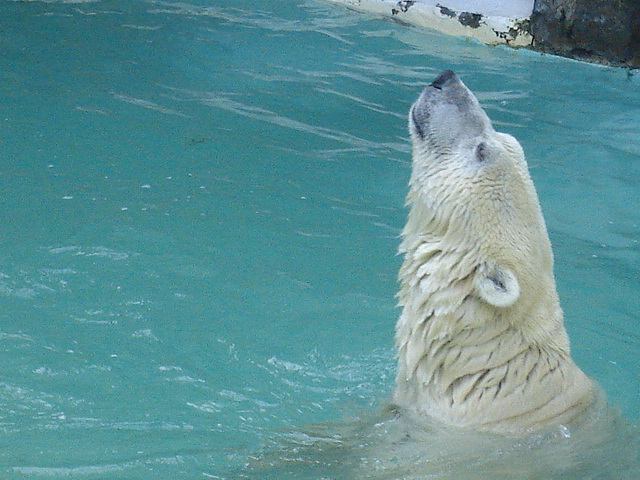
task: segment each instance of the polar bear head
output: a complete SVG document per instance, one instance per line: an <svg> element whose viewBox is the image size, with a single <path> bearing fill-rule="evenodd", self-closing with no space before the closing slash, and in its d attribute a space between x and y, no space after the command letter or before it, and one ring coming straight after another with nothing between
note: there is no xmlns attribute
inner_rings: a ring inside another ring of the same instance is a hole
<svg viewBox="0 0 640 480"><path fill-rule="evenodd" d="M403 309L396 327L399 366L394 400L398 405L458 425L472 425L495 430L514 431L568 418L591 401L591 383L570 358L569 343L555 286L552 251L536 192L520 145L512 136L497 132L476 98L453 71L445 71L426 87L410 110L409 127L413 148L413 162L408 201L410 209L400 250L405 256L400 272L399 302Z"/></svg>
<svg viewBox="0 0 640 480"><path fill-rule="evenodd" d="M449 244L459 246L462 251L468 249L476 262L474 284L477 295L495 307L510 307L520 298L524 283L541 284L540 275L552 280L552 254L545 226L534 187L529 175L522 148L513 136L495 131L488 117L473 94L453 71L445 71L429 86L425 89L410 110L409 125L413 147L412 202L421 204L429 218L427 223L422 219L421 226L426 227L424 233L447 236Z"/></svg>

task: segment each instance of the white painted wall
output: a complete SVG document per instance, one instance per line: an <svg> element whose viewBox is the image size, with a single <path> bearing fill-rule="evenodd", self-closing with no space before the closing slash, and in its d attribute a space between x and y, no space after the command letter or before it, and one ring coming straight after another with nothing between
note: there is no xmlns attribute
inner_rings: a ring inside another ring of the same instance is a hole
<svg viewBox="0 0 640 480"><path fill-rule="evenodd" d="M498 16L521 19L530 17L533 9L534 0L414 0L418 3L422 3L434 6L439 4L455 11L463 11L482 14L489 16Z"/></svg>
<svg viewBox="0 0 640 480"><path fill-rule="evenodd" d="M328 0L337 3L342 3L353 9L394 18L413 25L437 30L450 35L473 37L485 43L492 44L506 43L515 46L527 46L531 44L532 40L531 36L523 26L522 21L528 19L532 13L534 0L417 0L413 1L389 0ZM460 16L464 12L483 15L478 25L469 26L468 22L463 21L465 16Z"/></svg>

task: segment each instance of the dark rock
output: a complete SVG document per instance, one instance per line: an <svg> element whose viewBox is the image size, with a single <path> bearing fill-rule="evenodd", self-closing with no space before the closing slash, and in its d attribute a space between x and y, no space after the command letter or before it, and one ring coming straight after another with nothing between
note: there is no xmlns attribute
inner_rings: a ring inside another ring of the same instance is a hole
<svg viewBox="0 0 640 480"><path fill-rule="evenodd" d="M396 15L400 13L401 12L406 13L409 9L409 8L415 4L415 0L403 0L397 2L397 7L399 7L399 10L395 8L392 9L392 15Z"/></svg>
<svg viewBox="0 0 640 480"><path fill-rule="evenodd" d="M483 17L481 14L466 12L461 12L458 17L458 21L463 25L472 28L478 28Z"/></svg>
<svg viewBox="0 0 640 480"><path fill-rule="evenodd" d="M439 4L436 4L436 8L437 6L440 10L440 13L443 15L450 17L455 17L457 16L456 12L446 7Z"/></svg>
<svg viewBox="0 0 640 480"><path fill-rule="evenodd" d="M640 2L636 0L535 0L531 21L531 28L534 39L534 47L540 50L580 59L588 59L616 65L640 66Z"/></svg>

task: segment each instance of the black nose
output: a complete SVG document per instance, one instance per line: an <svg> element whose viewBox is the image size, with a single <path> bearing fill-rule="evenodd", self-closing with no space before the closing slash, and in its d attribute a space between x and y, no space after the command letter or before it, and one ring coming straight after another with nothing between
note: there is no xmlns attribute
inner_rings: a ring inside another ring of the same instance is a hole
<svg viewBox="0 0 640 480"><path fill-rule="evenodd" d="M437 89L441 89L448 81L457 77L457 75L451 70L444 71L432 82L431 86Z"/></svg>

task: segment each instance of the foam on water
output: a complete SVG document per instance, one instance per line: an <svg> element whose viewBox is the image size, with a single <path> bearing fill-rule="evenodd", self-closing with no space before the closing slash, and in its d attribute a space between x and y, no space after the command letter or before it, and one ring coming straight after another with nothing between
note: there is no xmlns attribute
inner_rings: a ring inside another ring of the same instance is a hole
<svg viewBox="0 0 640 480"><path fill-rule="evenodd" d="M262 469L263 478L286 478L290 470L304 478L344 478L359 454L370 478L400 478L404 462L374 465L381 458L367 446L405 433L385 419L310 430L308 424L340 424L340 418L378 418L392 391L395 366L393 347L398 235L405 219L404 200L410 160L405 113L424 85L445 67L455 69L478 96L499 129L515 135L525 147L555 249L557 279L575 357L631 423L640 418L640 331L638 315L640 75L441 36L362 16L319 0L289 2L237 0L223 7L210 1L63 1L1 3L3 54L0 58L0 176L4 225L0 232L0 474L1 478L147 479L242 478ZM526 447L513 457L499 452L518 450L513 441L497 440L486 448L511 475L533 451L549 457L551 448ZM549 465L549 478L598 478L605 462ZM569 431L576 459L599 458L616 450ZM611 460L626 476L638 472L634 430L618 439L627 461ZM444 454L448 472L472 472L480 457L456 459ZM425 446L424 435L412 431L421 448L394 450L406 464ZM278 466L264 449L304 460ZM423 476L438 478L425 458Z"/></svg>

